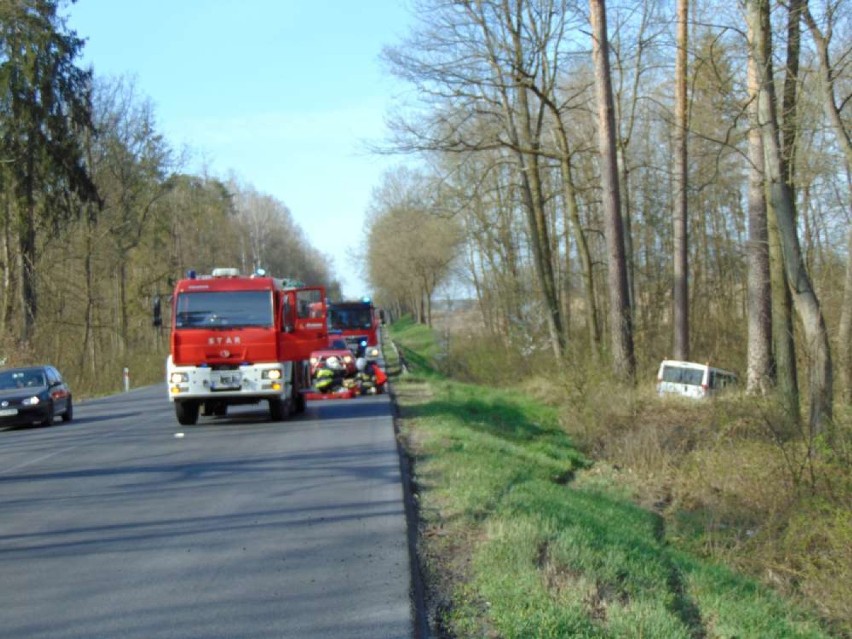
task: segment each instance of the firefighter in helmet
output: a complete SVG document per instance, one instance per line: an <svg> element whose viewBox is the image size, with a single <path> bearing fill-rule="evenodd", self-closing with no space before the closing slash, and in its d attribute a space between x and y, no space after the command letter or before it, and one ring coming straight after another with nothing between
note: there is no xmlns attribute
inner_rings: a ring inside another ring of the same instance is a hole
<svg viewBox="0 0 852 639"><path fill-rule="evenodd" d="M345 372L345 364L337 357L332 355L325 360L315 374L315 386L318 391L323 392L333 392L339 389L343 384L343 379Z"/></svg>

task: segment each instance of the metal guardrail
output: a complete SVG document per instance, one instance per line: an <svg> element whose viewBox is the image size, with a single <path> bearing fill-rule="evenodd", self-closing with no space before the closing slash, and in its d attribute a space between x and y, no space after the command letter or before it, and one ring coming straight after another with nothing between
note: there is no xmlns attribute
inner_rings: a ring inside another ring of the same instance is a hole
<svg viewBox="0 0 852 639"><path fill-rule="evenodd" d="M400 368L401 373L404 374L408 373L409 371L408 365L402 352L397 346L393 340L389 340L393 349L394 353L398 360Z"/></svg>

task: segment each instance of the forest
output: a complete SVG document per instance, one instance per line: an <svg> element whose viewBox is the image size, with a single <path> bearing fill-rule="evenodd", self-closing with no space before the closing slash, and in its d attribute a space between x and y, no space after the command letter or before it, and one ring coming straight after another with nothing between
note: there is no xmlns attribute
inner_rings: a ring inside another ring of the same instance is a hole
<svg viewBox="0 0 852 639"><path fill-rule="evenodd" d="M191 268L203 274L218 266L236 266L246 273L263 266L268 272L326 286L330 295L339 295L339 283L321 253L312 247L285 204L237 180L186 172L187 152L174 148L159 130L151 101L127 78L102 78L79 64L84 39L67 28L62 3L52 0L0 0L0 266L3 285L0 295L0 357L5 365L47 361L59 367L79 396L120 390L125 367L134 385L161 381L168 342L167 329L153 327L152 306L157 299L167 299L176 280Z"/></svg>
<svg viewBox="0 0 852 639"><path fill-rule="evenodd" d="M663 358L708 362L738 371L749 394L775 394L794 415L804 409L815 433L833 437L833 407L851 400L850 324L852 320L850 91L850 8L847 2L698 1L617 3L528 0L450 2L423 0L416 3L416 22L404 40L383 50L387 68L412 88L389 117L391 140L377 151L409 154L422 162L389 170L373 195L367 230L369 280L382 304L430 324L432 301L460 290L476 301L483 333L501 350L516 354L518 367L544 356L556 365L604 362L615 378L628 384L651 379Z"/></svg>

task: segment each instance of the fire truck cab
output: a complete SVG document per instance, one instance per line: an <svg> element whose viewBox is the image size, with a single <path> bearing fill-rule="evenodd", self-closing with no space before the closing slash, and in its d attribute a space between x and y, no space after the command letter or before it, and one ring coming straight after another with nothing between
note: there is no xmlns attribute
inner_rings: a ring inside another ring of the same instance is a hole
<svg viewBox="0 0 852 639"><path fill-rule="evenodd" d="M369 359L376 359L380 358L379 335L381 322L377 311L369 298L365 297L360 300L333 302L328 305L328 327L332 337L339 336L345 340L347 345L357 356Z"/></svg>
<svg viewBox="0 0 852 639"><path fill-rule="evenodd" d="M302 391L310 386L309 360L311 352L328 344L328 332L326 320L325 292L322 287L308 287L299 282L271 277L261 270L249 276L241 275L237 269L214 269L210 275L200 276L191 271L175 285L172 300L172 321L167 369L168 395L180 424L191 425L198 421L199 414L225 416L229 405L268 402L271 419L277 421L304 410L305 400Z"/></svg>

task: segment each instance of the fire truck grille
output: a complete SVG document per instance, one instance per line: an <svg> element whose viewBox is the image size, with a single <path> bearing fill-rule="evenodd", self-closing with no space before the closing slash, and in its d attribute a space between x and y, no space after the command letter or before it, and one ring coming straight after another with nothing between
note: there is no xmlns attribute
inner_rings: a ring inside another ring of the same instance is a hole
<svg viewBox="0 0 852 639"><path fill-rule="evenodd" d="M357 350L361 342L367 340L367 336L346 336L345 340L348 347L353 350Z"/></svg>

